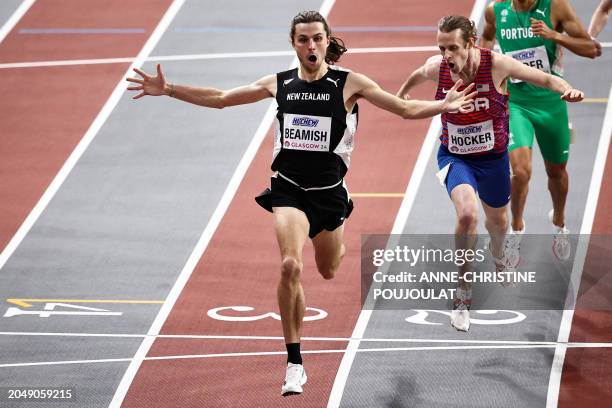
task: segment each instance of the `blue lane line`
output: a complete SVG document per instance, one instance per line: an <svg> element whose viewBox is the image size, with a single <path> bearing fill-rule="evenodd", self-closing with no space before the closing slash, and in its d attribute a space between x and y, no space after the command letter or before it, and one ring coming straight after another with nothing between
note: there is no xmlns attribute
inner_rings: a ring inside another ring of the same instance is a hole
<svg viewBox="0 0 612 408"><path fill-rule="evenodd" d="M29 28L23 28L18 31L19 34L124 34L145 33L145 30L141 28L39 28L35 29Z"/></svg>
<svg viewBox="0 0 612 408"><path fill-rule="evenodd" d="M174 32L185 33L288 33L289 27L177 27ZM352 32L382 32L437 32L437 26L339 26L333 28L333 33Z"/></svg>

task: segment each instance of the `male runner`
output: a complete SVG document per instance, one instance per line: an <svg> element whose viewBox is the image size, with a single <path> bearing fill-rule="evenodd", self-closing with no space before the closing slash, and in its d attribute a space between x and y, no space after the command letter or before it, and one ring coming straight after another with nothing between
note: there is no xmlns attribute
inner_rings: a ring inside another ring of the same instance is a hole
<svg viewBox="0 0 612 408"><path fill-rule="evenodd" d="M553 252L559 260L566 260L570 257L571 249L567 236L569 232L565 225L565 208L568 189L568 175L566 168L569 153L570 131L566 104L554 91L512 77L508 85L510 96L510 141L509 148L512 171L512 196L511 201L512 223L512 233L509 237L509 244L518 256L521 237L525 230L524 211L532 169L532 146L535 133L545 164L553 209L548 214L553 230ZM503 53L527 65L556 76L562 77L562 46L581 56L595 58L599 52L596 43L590 38L567 0L504 0L490 3L485 12L485 25L480 45L492 50L496 37Z"/></svg>
<svg viewBox="0 0 612 408"><path fill-rule="evenodd" d="M136 85L127 89L141 92L134 99L147 95L166 95L201 106L217 108L251 103L274 96L278 104L272 171L271 193L257 197L259 203L273 212L273 221L281 255L280 276L277 292L284 336L288 354L288 365L281 395L300 394L307 378L302 363L300 352L300 332L305 309L304 293L300 281L303 267L302 250L308 237L312 240L317 268L324 279L333 279L345 252L343 241L343 223L353 209L343 179L348 169L357 122L356 113L356 100L363 98L381 108L405 118L426 118L440 113L462 109L473 97L470 86L459 92L460 80L440 101L405 101L384 91L373 81L364 75L331 67L346 50L338 39L334 38L324 17L314 10L298 14L292 21L290 39L299 61L299 68L264 77L249 85L225 91L216 89L185 86L166 82L160 66L157 66L157 76L150 76L138 69L134 69L142 78L127 78Z"/></svg>
<svg viewBox="0 0 612 408"><path fill-rule="evenodd" d="M442 114L442 131L438 156L439 177L444 183L456 210L457 218L455 233L456 246L460 249L474 248L476 239L478 216L478 194L485 213L485 226L491 237L490 249L498 272L511 269L516 265L503 248L508 223L507 216L507 204L510 198L510 181L508 157L508 93L505 80L510 76L555 91L558 98L572 102L583 100L583 93L573 88L563 79L527 66L509 57L475 46L476 32L474 23L464 16L448 16L441 19L438 25L437 43L442 54L428 59L426 63L411 74L396 94L404 99L409 97L408 92L415 86L428 80L437 82L436 100L444 98L446 92L462 80L464 84L476 85L477 95L470 107L463 112L448 112ZM471 301L471 285L461 281L451 315L451 324L458 330L467 331L469 327L469 309Z"/></svg>

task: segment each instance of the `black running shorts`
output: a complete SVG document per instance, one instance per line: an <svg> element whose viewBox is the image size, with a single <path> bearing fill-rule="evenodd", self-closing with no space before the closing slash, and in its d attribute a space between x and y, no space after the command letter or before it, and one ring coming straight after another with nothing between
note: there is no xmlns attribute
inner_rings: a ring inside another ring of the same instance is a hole
<svg viewBox="0 0 612 408"><path fill-rule="evenodd" d="M272 207L293 207L304 212L310 224L309 233L311 239L323 230L332 231L341 226L350 215L353 209L353 203L347 191L342 182L337 186L327 189L306 191L286 180L280 177L271 177L271 189L267 189L255 199L259 205L272 213Z"/></svg>

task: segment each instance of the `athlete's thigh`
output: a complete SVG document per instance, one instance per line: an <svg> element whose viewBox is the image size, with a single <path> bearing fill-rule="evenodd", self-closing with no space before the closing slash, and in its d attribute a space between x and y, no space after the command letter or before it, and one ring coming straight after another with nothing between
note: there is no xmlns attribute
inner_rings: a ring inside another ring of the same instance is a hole
<svg viewBox="0 0 612 408"><path fill-rule="evenodd" d="M318 266L324 266L335 263L340 255L343 242L344 225L341 225L332 231L324 230L320 232L314 237L312 239L313 246L315 251L315 258Z"/></svg>
<svg viewBox="0 0 612 408"><path fill-rule="evenodd" d="M273 213L274 227L282 259L287 256L292 256L301 261L303 247L308 237L309 223L307 218L303 211L293 207L273 207Z"/></svg>
<svg viewBox="0 0 612 408"><path fill-rule="evenodd" d="M509 103L509 125L510 129L508 150L511 151L523 147L532 148L534 136L534 128L527 110L514 103Z"/></svg>
<svg viewBox="0 0 612 408"><path fill-rule="evenodd" d="M499 158L480 162L479 166L476 170L479 196L482 202L488 206L494 208L504 207L509 202L511 193L510 167L508 154L505 154Z"/></svg>
<svg viewBox="0 0 612 408"><path fill-rule="evenodd" d="M444 185L451 200L453 199L453 192L458 186L467 185L471 186L474 192L478 190L478 188L475 175L472 168L468 162L459 157L454 156L444 151L440 150L438 154L438 166L440 170L438 173L440 180Z"/></svg>
<svg viewBox="0 0 612 408"><path fill-rule="evenodd" d="M566 101L558 100L559 101L547 102L533 112L533 120L537 141L544 160L553 164L563 164L567 162L569 155L570 134L567 107Z"/></svg>
<svg viewBox="0 0 612 408"><path fill-rule="evenodd" d="M526 171L529 175L531 174L532 152L532 148L522 147L524 148L519 148L509 151L509 157L513 174L516 174L520 171Z"/></svg>

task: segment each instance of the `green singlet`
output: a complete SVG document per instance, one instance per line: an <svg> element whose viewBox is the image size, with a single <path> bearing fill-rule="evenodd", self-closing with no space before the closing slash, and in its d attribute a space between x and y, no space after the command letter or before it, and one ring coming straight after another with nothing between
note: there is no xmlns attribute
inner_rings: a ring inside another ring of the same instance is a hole
<svg viewBox="0 0 612 408"><path fill-rule="evenodd" d="M510 133L509 151L525 146L532 149L534 133L545 161L555 164L562 164L567 162L569 154L570 131L568 124L567 106L558 93L525 82L509 79L508 84L509 93ZM494 3L496 23L496 37L503 53L541 71L562 77L561 57L562 49L553 41L534 35L531 30L531 18L544 21L547 26L554 30L550 16L551 0L537 0L529 11L515 11L511 0Z"/></svg>

